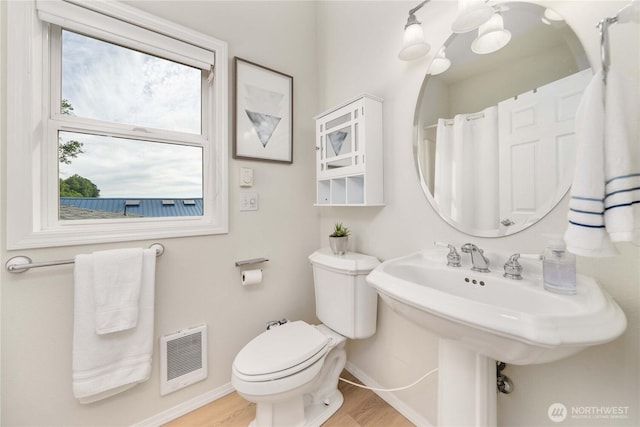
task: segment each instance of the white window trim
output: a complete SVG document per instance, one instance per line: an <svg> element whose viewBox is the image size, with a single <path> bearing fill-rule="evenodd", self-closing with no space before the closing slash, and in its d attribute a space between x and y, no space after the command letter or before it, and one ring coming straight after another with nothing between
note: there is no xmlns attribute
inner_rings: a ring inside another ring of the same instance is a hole
<svg viewBox="0 0 640 427"><path fill-rule="evenodd" d="M51 183L54 176L57 190L57 148L54 155L44 142L49 97L48 46L48 24L38 19L35 0L7 3L7 139L6 174L7 184L6 229L7 249L21 249L203 235L228 233L228 106L227 43L207 36L117 2L97 2L77 3L90 6L93 10L215 52L216 68L209 114L212 120L204 172L204 217L150 218L138 218L134 221L121 220L87 221L58 221L57 216L58 197L57 191L46 191L54 187Z"/></svg>
<svg viewBox="0 0 640 427"><path fill-rule="evenodd" d="M117 9L117 3L83 2L71 0L36 0L37 10L38 15L41 20L61 26L75 32L90 34L94 37L112 43L143 51L153 55L159 54L168 59L208 71L214 63L215 57L211 50L202 48L191 42L186 43L174 37L166 37L160 50L156 49L158 36L157 23L144 19L140 15L138 20L134 21L129 17L136 12Z"/></svg>

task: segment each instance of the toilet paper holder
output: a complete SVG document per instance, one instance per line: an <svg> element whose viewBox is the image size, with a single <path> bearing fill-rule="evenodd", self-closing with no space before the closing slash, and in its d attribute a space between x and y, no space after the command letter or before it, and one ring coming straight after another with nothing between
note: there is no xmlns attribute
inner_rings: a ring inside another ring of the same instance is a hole
<svg viewBox="0 0 640 427"><path fill-rule="evenodd" d="M265 262L269 261L268 259L264 258L255 258L253 259L249 259L240 261L236 261L235 264L236 267L239 267L252 264L256 264Z"/></svg>

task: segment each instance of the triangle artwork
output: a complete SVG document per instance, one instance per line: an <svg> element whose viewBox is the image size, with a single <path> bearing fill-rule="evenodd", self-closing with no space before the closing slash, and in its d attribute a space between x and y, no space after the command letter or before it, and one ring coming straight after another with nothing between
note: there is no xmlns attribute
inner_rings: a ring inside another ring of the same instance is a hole
<svg viewBox="0 0 640 427"><path fill-rule="evenodd" d="M245 110L263 147L266 147L278 125L281 120L281 117L272 116L268 114Z"/></svg>

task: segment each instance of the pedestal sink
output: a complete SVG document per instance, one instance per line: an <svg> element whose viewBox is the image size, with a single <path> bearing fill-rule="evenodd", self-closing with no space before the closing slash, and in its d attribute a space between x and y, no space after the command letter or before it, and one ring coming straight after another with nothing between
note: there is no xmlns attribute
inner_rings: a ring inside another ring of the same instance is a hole
<svg viewBox="0 0 640 427"><path fill-rule="evenodd" d="M577 275L577 295L559 295L543 290L540 261L523 260L523 280L515 280L503 277L503 265L509 256L500 254L490 255L491 271L486 273L472 271L469 259L463 259L462 267L447 267L446 250L434 249L419 252L381 263L366 279L395 312L440 335L439 414L439 425L496 425L495 360L520 365L545 363L568 357L588 347L608 342L620 336L626 328L626 317L615 301L590 277Z"/></svg>

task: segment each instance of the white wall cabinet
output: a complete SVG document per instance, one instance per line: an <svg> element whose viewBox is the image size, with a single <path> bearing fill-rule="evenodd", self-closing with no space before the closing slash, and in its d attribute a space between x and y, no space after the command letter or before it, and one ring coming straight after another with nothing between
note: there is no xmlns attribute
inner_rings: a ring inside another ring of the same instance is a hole
<svg viewBox="0 0 640 427"><path fill-rule="evenodd" d="M382 100L366 93L329 110L315 117L316 123L316 171L317 193L316 206L384 206L383 191L383 163Z"/></svg>

